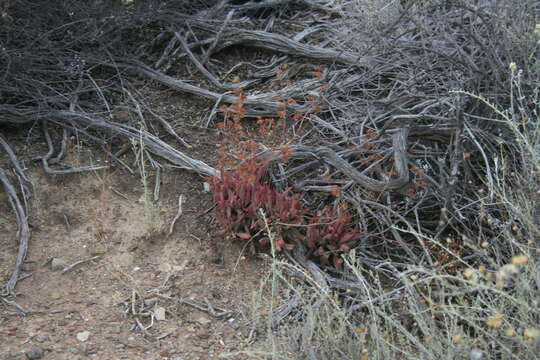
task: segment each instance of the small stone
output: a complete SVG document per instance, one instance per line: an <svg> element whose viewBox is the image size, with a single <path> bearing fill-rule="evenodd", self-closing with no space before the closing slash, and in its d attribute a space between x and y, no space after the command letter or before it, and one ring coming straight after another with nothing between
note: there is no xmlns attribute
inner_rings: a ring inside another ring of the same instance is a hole
<svg viewBox="0 0 540 360"><path fill-rule="evenodd" d="M145 299L144 301L147 306L152 306L156 305L159 301L160 300L156 297L152 297L154 298Z"/></svg>
<svg viewBox="0 0 540 360"><path fill-rule="evenodd" d="M69 264L68 263L65 259L61 258L53 258L51 264L51 266L52 270L57 271L61 271L66 268Z"/></svg>
<svg viewBox="0 0 540 360"><path fill-rule="evenodd" d="M227 322L228 322L230 326L234 328L236 330L240 328L240 326L234 318L229 318Z"/></svg>
<svg viewBox="0 0 540 360"><path fill-rule="evenodd" d="M82 342L87 341L90 335L90 332L88 331L85 331L77 333L76 337L77 339L78 340Z"/></svg>
<svg viewBox="0 0 540 360"><path fill-rule="evenodd" d="M32 346L31 348L25 351L26 358L30 360L39 359L40 359L43 357L44 353L43 349L38 346Z"/></svg>
<svg viewBox="0 0 540 360"><path fill-rule="evenodd" d="M51 298L54 300L58 300L62 298L60 297L62 297L60 293L56 292L54 292L51 294Z"/></svg>
<svg viewBox="0 0 540 360"><path fill-rule="evenodd" d="M154 310L155 319L158 321L164 321L165 319L165 308L158 306L156 306Z"/></svg>

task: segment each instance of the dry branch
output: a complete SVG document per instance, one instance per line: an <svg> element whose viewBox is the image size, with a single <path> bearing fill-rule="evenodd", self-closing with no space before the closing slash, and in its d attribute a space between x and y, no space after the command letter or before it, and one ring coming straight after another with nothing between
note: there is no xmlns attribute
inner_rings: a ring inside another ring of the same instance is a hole
<svg viewBox="0 0 540 360"><path fill-rule="evenodd" d="M8 178L4 170L0 169L0 180L8 197L11 206L14 213L15 213L19 229L17 233L19 238L19 248L14 269L10 278L6 284L5 287L6 292L0 295L4 296L8 295L12 296L16 296L15 288L19 279L20 269L26 257L30 237L30 233L27 214L17 194L15 189Z"/></svg>
<svg viewBox="0 0 540 360"><path fill-rule="evenodd" d="M393 148L397 174L396 178L383 182L368 177L359 172L346 161L341 158L333 151L327 148L318 150L317 153L321 158L334 167L362 186L370 190L379 192L398 189L402 188L409 183L409 172L407 158L405 153L407 144L407 129L403 128L394 134L393 139Z"/></svg>
<svg viewBox="0 0 540 360"><path fill-rule="evenodd" d="M221 40L215 48L216 52L233 45L241 45L273 51L290 55L296 57L303 57L323 62L335 63L334 62L355 66L371 68L372 63L372 59L346 52L341 52L334 50L314 46L299 42L279 34L256 30L235 29L223 32Z"/></svg>

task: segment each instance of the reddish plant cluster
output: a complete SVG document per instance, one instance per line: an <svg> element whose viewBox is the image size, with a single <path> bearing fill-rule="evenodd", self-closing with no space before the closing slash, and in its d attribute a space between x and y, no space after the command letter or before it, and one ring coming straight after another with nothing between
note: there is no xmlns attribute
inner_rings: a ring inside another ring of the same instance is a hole
<svg viewBox="0 0 540 360"><path fill-rule="evenodd" d="M316 214L311 214L301 201L299 194L292 194L292 188L279 192L262 182L268 164L261 164L251 161L245 165L230 171L222 171L221 177L210 179L211 187L216 205L215 212L215 217L221 228L216 235L232 239L252 240L252 253L258 247L268 247L270 242L264 220L261 216L259 209L263 210L275 241L274 245L277 252L285 249L290 250L294 248L296 241L301 241L309 248L308 256L325 265L332 264L337 267L341 266L342 261L339 256L341 253L349 251L350 247L360 238L361 234L351 223L353 218L345 206L337 207L328 207Z"/></svg>
<svg viewBox="0 0 540 360"><path fill-rule="evenodd" d="M272 99L277 102L276 116L267 118L257 117L255 127L245 126L247 94L240 88L235 89L236 99L229 105L224 104L219 108L224 120L216 125L226 136L227 142L218 149L219 161L222 168L230 168L239 163L242 164L229 171L222 170L220 177L209 180L216 205L215 217L220 226L218 235L230 239L238 239L249 240L253 254L257 248L270 247L266 224L260 213L262 208L274 239L274 248L278 251L293 249L298 240L303 242L308 249L308 256L326 265L332 264L337 267L341 266L340 254L348 251L361 235L357 228L351 225L352 217L345 207L334 208L329 206L316 214L311 213L300 200L300 195L292 193L292 188L280 193L262 181L268 165L251 160L262 147L278 151L283 162L287 161L295 154L288 142L284 144L280 138L286 138L286 123L292 119L298 122L298 129L302 128L304 120L314 116L324 109L319 97L328 89L324 68L317 66L313 68L317 82L312 84L312 88L319 88L318 95L308 95L304 100L298 99L305 105L310 105L307 113L289 113L294 105L300 105L294 98L283 98L278 95ZM283 83L281 77L289 65L285 64L277 72L276 91L281 86L291 86L291 82ZM342 190L339 185L333 185L331 193L335 198L341 198ZM283 129L282 137L275 133L279 129ZM371 150L376 146L365 146ZM278 141L282 146L275 146Z"/></svg>
<svg viewBox="0 0 540 360"><path fill-rule="evenodd" d="M314 257L318 258L320 263L327 265L331 263L338 268L342 265L342 259L338 256L333 255L349 251L352 244L359 238L361 234L358 229L351 226L352 219L352 215L348 212L346 206L339 207L341 208L331 207L324 208L318 215L311 217L308 224L306 235L302 238L310 250L310 254Z"/></svg>

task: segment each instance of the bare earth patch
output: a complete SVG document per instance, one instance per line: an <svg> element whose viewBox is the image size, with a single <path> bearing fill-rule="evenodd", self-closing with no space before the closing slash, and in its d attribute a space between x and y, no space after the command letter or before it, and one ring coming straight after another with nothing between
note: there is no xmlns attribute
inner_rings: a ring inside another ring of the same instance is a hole
<svg viewBox="0 0 540 360"><path fill-rule="evenodd" d="M203 190L201 177L181 171L165 171L162 175L162 190L159 205L150 207L140 200L143 193L143 186L138 178L120 170L54 177L47 175L37 166L30 169L29 174L35 183L34 214L31 218L32 236L24 272L32 275L18 283L16 302L27 310L44 312L21 317L4 310L0 316L0 359L25 359L29 350L43 350L43 359L72 359L90 357L102 359L212 359L225 352L239 350L249 342L250 331L245 314L250 305L252 292L261 276L262 262L242 257L240 243L219 250L212 244L211 199ZM17 252L15 240L16 226L6 200L1 198L3 230L0 234L0 248L5 249L0 260L1 275L7 278ZM60 259L69 264L94 257L98 258L78 265L66 273L52 268L51 259ZM172 236L167 235L170 223L177 211L178 197L182 193L184 197L183 212L176 224ZM152 323L151 327L141 332L136 320L145 327ZM151 319L151 313L161 319L164 310L164 320Z"/></svg>

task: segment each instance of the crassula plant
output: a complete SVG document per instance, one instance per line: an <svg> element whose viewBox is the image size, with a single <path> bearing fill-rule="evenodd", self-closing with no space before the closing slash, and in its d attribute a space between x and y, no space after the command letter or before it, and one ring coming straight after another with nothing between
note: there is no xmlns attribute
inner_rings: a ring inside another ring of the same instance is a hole
<svg viewBox="0 0 540 360"><path fill-rule="evenodd" d="M250 160L244 165L231 170L221 172L221 176L209 180L216 207L214 213L216 220L220 227L216 235L229 239L241 239L251 241L252 249L268 247L270 242L266 226L267 222L275 240L274 246L277 251L293 249L297 241L304 243L308 249L308 257L325 265L341 266L340 254L348 252L361 236L360 231L353 225L352 216L344 205L337 207L327 207L314 214L309 212L301 200L299 194L293 194L291 187L281 192L262 182L269 163L263 164ZM266 223L261 216L260 209L266 215Z"/></svg>

